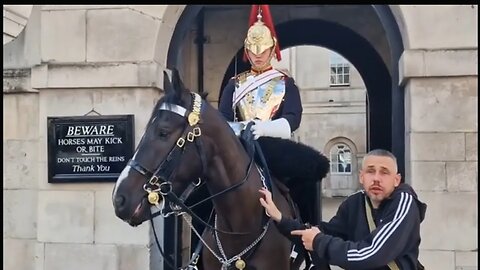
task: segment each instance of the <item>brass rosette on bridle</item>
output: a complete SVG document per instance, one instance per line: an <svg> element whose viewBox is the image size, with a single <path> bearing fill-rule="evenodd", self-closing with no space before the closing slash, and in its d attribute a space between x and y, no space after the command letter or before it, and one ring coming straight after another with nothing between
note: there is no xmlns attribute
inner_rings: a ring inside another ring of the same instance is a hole
<svg viewBox="0 0 480 270"><path fill-rule="evenodd" d="M160 208L159 205L161 202L163 205L164 199L163 194L159 193L161 190L160 184L158 182L158 178L154 177L152 177L147 184L144 185L143 189L148 193L147 198L149 203ZM154 187L154 189L151 188Z"/></svg>
<svg viewBox="0 0 480 270"><path fill-rule="evenodd" d="M159 201L163 201L163 195L161 198L160 195L156 192L154 192L150 190L147 190L148 194L147 198L148 198L149 203L153 205L158 205L159 203Z"/></svg>

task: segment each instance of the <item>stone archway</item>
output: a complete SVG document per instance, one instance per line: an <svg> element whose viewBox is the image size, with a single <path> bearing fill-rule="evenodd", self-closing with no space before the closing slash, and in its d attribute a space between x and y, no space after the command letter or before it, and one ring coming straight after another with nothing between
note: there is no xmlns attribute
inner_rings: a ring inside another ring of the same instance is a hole
<svg viewBox="0 0 480 270"><path fill-rule="evenodd" d="M382 148L391 150L398 158L399 170L403 172L405 167L404 110L403 91L398 82L398 61L403 51L403 40L399 26L403 22L397 22L398 18L402 18L401 10L396 9L394 15L388 6L348 6L346 11L342 11L343 17L335 18L335 11L341 10L342 6L312 6L271 6L272 13L274 18L280 18L277 22L276 29L282 49L299 45L317 45L337 51L347 58L360 72L368 90L368 105L370 109L370 117L367 124L370 131L367 135L369 143L367 149ZM180 56L182 48L185 44L185 37L196 22L197 16L204 10L204 6L185 6L174 31L168 50L167 67L180 66L185 65ZM218 85L218 89L212 91L217 97L228 79L235 74L235 58L241 59L243 52L243 38L240 37L228 44L229 48L221 51L225 54L220 57L229 59L224 69L225 73L215 75ZM356 23L352 21L354 17L359 18L368 29L374 28L373 33L368 30L356 28ZM237 31L241 35L247 30L242 21L240 26L229 31ZM237 73L249 67L245 63L237 61ZM233 6L243 13L248 14L250 6ZM319 34L305 31L298 31L298 29L314 29ZM329 12L322 13L321 9L329 9ZM354 12L356 16L345 16ZM341 20L351 20L345 23ZM195 61L190 58L190 64ZM280 12L284 16L277 16ZM351 49L354 43L356 48ZM167 230L169 225L165 223Z"/></svg>
<svg viewBox="0 0 480 270"><path fill-rule="evenodd" d="M348 59L360 72L365 82L368 92L369 113L370 117L368 121L367 149L383 148L391 150L398 158L400 172L404 172L405 165L404 140L404 96L403 87L399 86L398 69L398 63L404 49L402 38L396 21L390 9L386 6L372 5L372 9L378 17L379 29L383 29L386 41L383 45L385 51L383 55L378 53L379 49L374 47L365 37L350 29L340 24L330 22L320 19L294 20L276 25L276 30L283 49L299 45L316 45L337 51ZM222 82L221 90L235 73L235 55L229 64ZM248 63L237 60L236 66L237 72L241 72L249 68ZM243 55L243 47L236 52L236 59L240 59ZM295 31L299 29L315 29L314 33L307 31ZM351 44L355 44L356 48L352 51Z"/></svg>
<svg viewBox="0 0 480 270"><path fill-rule="evenodd" d="M362 23L371 23L375 29L373 34L364 29L356 29L351 18L335 18L335 11L345 6L326 5L322 6L288 6L276 5L271 7L274 18L280 18L276 26L282 48L286 48L297 45L317 45L329 48L339 52L355 65L362 74L368 88L370 115L368 141L368 149L379 148L390 149L398 158L400 172L404 172L405 165L404 112L403 87L398 84L398 63L404 49L404 44L408 39L404 25L402 11L399 7L382 5L361 6L349 5L350 10L338 12L342 16L353 10L358 18L369 17L368 19L361 19ZM179 56L186 35L205 6L199 5L172 8L168 13L173 15L168 16L158 35L156 50L166 48L165 38L172 37L168 47L166 62L166 67L183 66ZM228 78L234 74L234 53L228 66L218 91L222 89ZM304 31L294 31L300 29L316 29L321 34L307 36L312 32ZM235 50L237 57L241 57L242 44L240 39ZM354 50L348 47L352 44L358 44L362 47ZM242 8L247 15L249 6L233 6ZM237 71L241 70L243 62L238 61ZM320 10L325 9L332 9L324 14L314 9ZM282 11L286 16L274 16ZM178 18L176 26L172 23ZM351 20L343 24L342 20Z"/></svg>
<svg viewBox="0 0 480 270"><path fill-rule="evenodd" d="M392 101L392 91L384 91L392 87L391 76L387 66L384 62L381 57L366 39L357 34L353 31L341 25L321 20L297 20L277 25L276 30L279 40L283 41L282 49L284 49L298 45L315 45L325 47L329 49L334 50L341 54L351 62L359 71L366 85L369 99L370 118L366 126L370 126L370 135L367 134L367 140L371 142L369 148L381 148L390 149L392 141L391 133L392 123L388 116L392 115L391 107ZM234 75L235 65L235 59L232 60L224 77L224 85ZM237 71L241 72L245 70L250 66L246 63L237 61ZM244 50L240 49L237 53L237 59L241 59ZM303 31L298 31L298 29L309 29L315 29L315 32ZM356 44L353 50L352 44ZM334 40L331 36L335 36Z"/></svg>

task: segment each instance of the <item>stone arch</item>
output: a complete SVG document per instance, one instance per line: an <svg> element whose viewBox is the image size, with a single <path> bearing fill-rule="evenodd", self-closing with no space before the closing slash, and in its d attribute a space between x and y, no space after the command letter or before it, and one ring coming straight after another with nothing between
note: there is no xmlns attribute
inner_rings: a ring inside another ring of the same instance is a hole
<svg viewBox="0 0 480 270"><path fill-rule="evenodd" d="M4 5L3 7L4 15L3 20L4 24L3 33L3 43L4 45L9 42L15 39L25 27L29 20L33 5Z"/></svg>
<svg viewBox="0 0 480 270"><path fill-rule="evenodd" d="M410 41L407 26L405 22L404 13L401 8L400 5L389 5L388 7L392 15L400 33L401 39L403 43L403 47L407 50L410 46Z"/></svg>
<svg viewBox="0 0 480 270"><path fill-rule="evenodd" d="M399 158L399 168L403 168L404 146L404 121L403 90L398 83L398 61L404 49L397 31L393 29L386 35L388 50L388 56L381 56L367 39L350 29L339 24L318 19L300 19L278 24L275 29L280 40L284 40L282 49L300 45L315 45L325 47L339 53L349 60L361 74L367 89L367 101L369 112L367 123L367 148L382 148L392 150ZM240 61L235 63L235 59L241 59L244 50L240 47L235 56L233 56L225 74L222 86L234 75L235 64L238 72L248 69L250 64ZM383 24L389 29L394 27L388 17L388 11L378 11L383 8L375 8L376 12L383 14L379 20L387 21ZM323 35L314 35L308 32L294 30L309 28L315 29ZM351 50L350 44L355 44L356 50ZM330 38L335 35L335 39Z"/></svg>
<svg viewBox="0 0 480 270"><path fill-rule="evenodd" d="M182 41L182 37L184 37L188 29L188 25L192 23L197 13L192 18L192 7L185 5L167 5L162 17L162 23L158 31L154 54L154 60L162 65L167 66L168 59L178 57L179 51L174 51L179 48ZM173 55L170 55L170 50L174 50Z"/></svg>
<svg viewBox="0 0 480 270"><path fill-rule="evenodd" d="M377 144L368 146L367 148L385 148L391 150L398 157L400 171L404 168L405 135L403 90L398 82L398 63L404 49L404 45L408 38L402 36L406 35L406 29L404 25L402 10L394 5L394 10L385 5L362 6L362 12L359 16L375 17L377 27L384 29L376 34L386 37L382 41L388 51L388 56L375 54L375 48L367 49L371 58L365 58L363 65L365 74L369 63L382 67L378 69L377 76L384 76L380 83L377 78L371 77L367 80L377 87L376 95L370 97L374 99L376 112L371 114L378 119L371 119L375 132L370 132L367 136L374 136L371 141ZM187 5L180 8L176 7L164 14L171 14L169 19L165 19L158 34L155 55L155 60L166 67L182 66L180 52L186 36L202 10L206 6L198 5ZM287 35L289 31L301 29L305 26L312 27L308 22L316 21L318 25L331 26L350 34L350 37L364 45L371 42L344 25L323 20L313 11L301 12L293 12L294 8L303 8L299 6L272 6L272 15L276 9L293 9L276 24L284 30L277 31L277 35ZM236 56L241 59L242 48L243 44L239 39L233 47L229 47L231 61L223 78L231 78L234 69L232 64ZM355 64L347 49L340 50L331 43L330 48L340 53L357 67L360 61ZM172 224L165 224L165 232L173 232ZM282 48L294 46L299 44L284 42ZM313 42L305 42L300 45L326 45ZM318 6L315 8L322 8L330 6ZM250 6L244 5L245 10ZM385 105L383 101L388 101Z"/></svg>
<svg viewBox="0 0 480 270"><path fill-rule="evenodd" d="M3 68L7 69L28 68L41 63L40 40L41 10L43 5L33 5L27 24L15 39L9 42L3 46L4 57L3 62Z"/></svg>

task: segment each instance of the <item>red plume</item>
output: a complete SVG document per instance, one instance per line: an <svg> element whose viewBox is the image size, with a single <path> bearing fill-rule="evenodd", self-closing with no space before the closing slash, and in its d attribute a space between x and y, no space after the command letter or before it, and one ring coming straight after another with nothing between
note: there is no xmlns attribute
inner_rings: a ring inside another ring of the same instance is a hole
<svg viewBox="0 0 480 270"><path fill-rule="evenodd" d="M249 19L249 23L248 24L250 28L257 20L257 17L259 5L252 5L251 11Z"/></svg>
<svg viewBox="0 0 480 270"><path fill-rule="evenodd" d="M275 53L278 61L282 60L281 59L280 47L278 43L278 40L275 30L273 20L270 12L269 5L260 5L260 7L262 11L262 19L264 23L270 30L272 34L272 37L276 37L274 38L277 39L277 41Z"/></svg>
<svg viewBox="0 0 480 270"><path fill-rule="evenodd" d="M272 35L273 38L274 36L277 40L275 51L276 57L279 62L281 59L280 47L278 41L273 22L269 7L269 5L252 5L252 7L249 19L249 28L257 21L257 17L259 8L261 9L262 20L267 27L268 27ZM248 61L248 59L246 53L244 53L243 61Z"/></svg>

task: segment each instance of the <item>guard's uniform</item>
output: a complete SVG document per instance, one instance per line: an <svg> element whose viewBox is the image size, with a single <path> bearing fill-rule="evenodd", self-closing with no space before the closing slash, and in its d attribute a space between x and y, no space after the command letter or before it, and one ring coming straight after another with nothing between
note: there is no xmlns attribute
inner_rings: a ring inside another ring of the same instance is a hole
<svg viewBox="0 0 480 270"><path fill-rule="evenodd" d="M290 77L283 71L271 69L259 74L252 70L240 74L230 80L224 89L219 105L219 110L223 115L227 121L244 121L258 119L263 121L284 118L288 121L292 132L296 130L300 124L303 109L298 88L295 84L294 79Z"/></svg>

